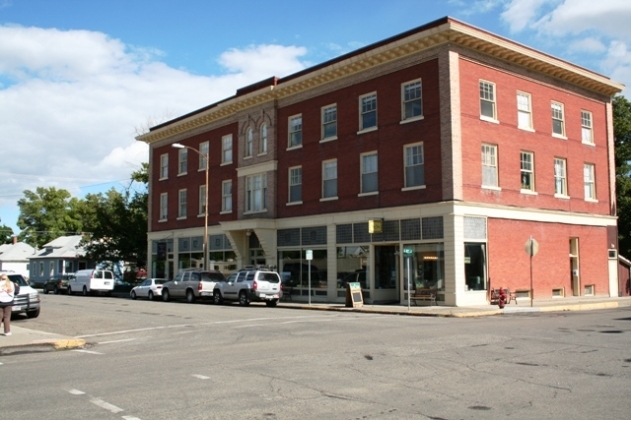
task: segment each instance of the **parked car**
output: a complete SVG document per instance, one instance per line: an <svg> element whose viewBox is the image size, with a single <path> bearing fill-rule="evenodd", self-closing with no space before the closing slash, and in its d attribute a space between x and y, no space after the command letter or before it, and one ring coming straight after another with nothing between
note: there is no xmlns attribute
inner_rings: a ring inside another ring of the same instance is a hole
<svg viewBox="0 0 631 421"><path fill-rule="evenodd" d="M12 307L12 314L25 313L30 318L35 318L39 316L40 312L40 297L38 291L31 287L24 277L20 274L8 272L0 272L1 273L6 273L11 281L19 285L20 289L19 294L14 299L14 303Z"/></svg>
<svg viewBox="0 0 631 421"><path fill-rule="evenodd" d="M113 272L109 270L93 269L87 269L85 270L79 270L74 278L69 280L68 287L68 294L71 295L74 293L82 293L84 296L95 292L110 295L114 288L115 280Z"/></svg>
<svg viewBox="0 0 631 421"><path fill-rule="evenodd" d="M212 299L213 295L213 290L216 283L225 279L224 275L220 272L216 271L206 271L196 268L194 269L185 269L179 272L173 280L168 281L163 284L162 293L163 301L168 301L172 298L186 298L187 302L193 303L198 299Z"/></svg>
<svg viewBox="0 0 631 421"><path fill-rule="evenodd" d="M57 275L52 277L44 283L43 289L43 293L47 294L50 292L54 292L54 294L67 293L69 281L75 277L75 273L65 273L67 274Z"/></svg>
<svg viewBox="0 0 631 421"><path fill-rule="evenodd" d="M273 307L277 305L283 294L282 289L281 278L278 273L267 269L247 268L232 274L225 281L216 283L213 293L213 299L216 304L220 304L226 301L238 301L240 305L249 305L251 301L265 302L267 306Z"/></svg>
<svg viewBox="0 0 631 421"><path fill-rule="evenodd" d="M151 302L156 297L162 296L162 291L163 285L168 279L154 278L146 278L143 282L136 286L131 289L130 294L131 298L135 300L139 297L148 298Z"/></svg>

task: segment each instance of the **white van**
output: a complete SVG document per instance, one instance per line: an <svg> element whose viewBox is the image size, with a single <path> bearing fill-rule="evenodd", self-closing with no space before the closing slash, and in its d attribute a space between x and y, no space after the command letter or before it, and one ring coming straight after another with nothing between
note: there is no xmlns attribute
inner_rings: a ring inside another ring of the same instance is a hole
<svg viewBox="0 0 631 421"><path fill-rule="evenodd" d="M70 280L68 284L68 295L71 295L75 293L82 293L83 295L87 295L91 293L102 293L111 294L114 288L115 281L113 272L108 270L91 269L77 271L75 278Z"/></svg>

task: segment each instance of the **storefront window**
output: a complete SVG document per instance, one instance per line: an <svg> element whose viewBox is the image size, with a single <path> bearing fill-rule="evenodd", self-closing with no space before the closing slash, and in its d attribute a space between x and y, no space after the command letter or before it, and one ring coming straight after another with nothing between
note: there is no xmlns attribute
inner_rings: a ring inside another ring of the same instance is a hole
<svg viewBox="0 0 631 421"><path fill-rule="evenodd" d="M292 250L285 250L279 251L278 259L279 265L279 271L284 285L298 289L302 288L309 289L309 274L310 272L311 289L327 289L327 250L313 250L313 258L310 263L305 258L305 249L294 249Z"/></svg>
<svg viewBox="0 0 631 421"><path fill-rule="evenodd" d="M350 246L346 247L337 247L337 288L346 288L346 284L350 282L359 282L362 289L368 289L370 286L369 282L370 278L369 273L369 261L370 257L369 246Z"/></svg>
<svg viewBox="0 0 631 421"><path fill-rule="evenodd" d="M465 264L466 290L486 290L486 244L482 243L465 243L465 257L464 255Z"/></svg>
<svg viewBox="0 0 631 421"><path fill-rule="evenodd" d="M411 250L411 254L404 253L403 281L405 291L408 287L408 278L411 289L420 288L435 288L444 292L445 287L444 272L444 247L443 243L432 243L430 244L421 244L405 245L404 250Z"/></svg>

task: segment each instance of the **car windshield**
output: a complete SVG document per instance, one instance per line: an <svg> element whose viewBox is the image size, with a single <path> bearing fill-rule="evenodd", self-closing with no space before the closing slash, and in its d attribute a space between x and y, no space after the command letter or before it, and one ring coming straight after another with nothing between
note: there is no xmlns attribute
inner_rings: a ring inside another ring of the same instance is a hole
<svg viewBox="0 0 631 421"><path fill-rule="evenodd" d="M21 286L28 286L28 284L22 275L18 274L9 274L8 276L10 280L17 284Z"/></svg>
<svg viewBox="0 0 631 421"><path fill-rule="evenodd" d="M280 281L280 277L276 273L268 272L258 273L258 280L265 281L272 283L279 283Z"/></svg>

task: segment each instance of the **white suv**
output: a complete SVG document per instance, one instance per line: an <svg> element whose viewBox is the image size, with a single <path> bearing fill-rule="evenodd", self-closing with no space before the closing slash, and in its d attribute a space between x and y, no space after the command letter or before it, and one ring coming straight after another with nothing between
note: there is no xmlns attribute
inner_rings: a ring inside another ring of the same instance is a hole
<svg viewBox="0 0 631 421"><path fill-rule="evenodd" d="M281 279L278 273L270 270L253 268L247 268L239 271L231 275L225 280L217 283L213 291L214 304L220 304L226 301L238 301L240 305L247 305L252 301L265 302L267 306L274 307L282 297L282 293Z"/></svg>
<svg viewBox="0 0 631 421"><path fill-rule="evenodd" d="M12 282L19 285L20 289L19 294L15 297L12 308L12 314L25 313L28 318L35 318L39 316L40 312L40 299L38 291L31 287L21 274L4 271L2 273L7 275Z"/></svg>

